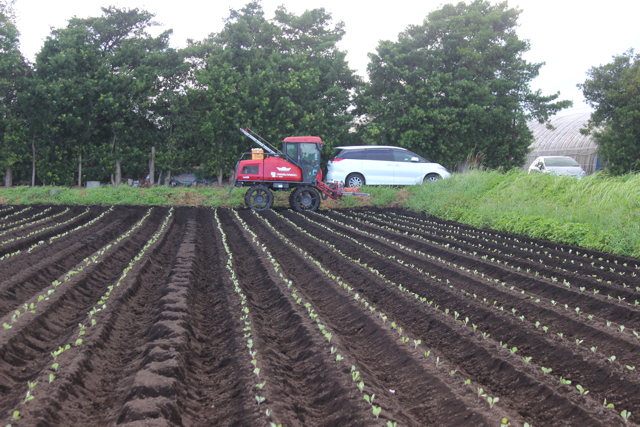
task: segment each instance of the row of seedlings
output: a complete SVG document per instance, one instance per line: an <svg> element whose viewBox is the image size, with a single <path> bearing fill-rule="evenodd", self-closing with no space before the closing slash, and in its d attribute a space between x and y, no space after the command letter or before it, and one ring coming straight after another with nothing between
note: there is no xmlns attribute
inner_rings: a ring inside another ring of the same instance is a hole
<svg viewBox="0 0 640 427"><path fill-rule="evenodd" d="M403 261L394 256L388 256L381 254L373 249L355 239L335 231L330 228L311 220L307 216L299 215L311 222L341 236L352 240L375 254L395 260L400 264L407 268L411 268L435 280L443 281L432 273L426 272L414 265ZM430 258L434 257L406 247L398 243L377 235L340 223L340 225L352 228L358 232L362 233L379 240L384 240L406 251ZM501 342L497 345L499 349L505 349L514 355L518 350L516 346L509 349L507 344ZM504 313L504 306L500 305L496 300L492 306L485 298L484 302L490 306ZM585 390L579 383L576 387L581 396L586 396L589 392ZM475 299L476 295L459 288L462 295ZM621 413L622 418L627 421L631 413L624 409ZM570 385L572 381L564 379L561 375L560 382L565 385ZM531 356L522 356L522 360L527 364L532 360ZM543 373L548 374L552 372L551 368L540 367ZM603 407L611 409L615 408L612 403L606 403L606 398ZM411 293L421 301L426 302L426 298L422 297L415 293ZM452 314L457 321L460 314L453 310ZM616 359L615 355L605 359L613 363ZM490 334L486 332L481 332L484 339L489 338ZM635 370L635 366L626 365L626 369L630 371ZM445 279L449 288L455 289L448 279ZM467 269L460 267L468 273L478 274L477 271L473 272ZM465 320L460 322L466 326L469 318L465 316ZM458 268L456 264L447 263L455 269ZM526 320L522 315L517 318L521 321ZM594 354L598 347L592 347L591 350ZM536 329L540 326L540 322L535 322ZM564 334L558 332L558 336L562 339ZM582 340L575 340L578 345L582 343ZM477 325L472 324L474 331L477 329ZM513 315L516 316L516 310L512 308ZM546 334L548 327L542 326ZM445 313L448 314L450 310L445 308ZM337 221L325 216L327 218L337 223ZM428 304L430 305L434 302L429 300ZM622 369L618 365L618 372ZM438 261L446 263L443 259ZM440 307L435 305L436 310Z"/></svg>
<svg viewBox="0 0 640 427"><path fill-rule="evenodd" d="M586 315L589 320L599 323L603 327L609 328L613 327L618 330L622 335L626 329L628 334L632 334L636 339L640 339L640 334L631 328L627 328L621 324L615 324L605 318L601 318L594 315L585 313L580 307L571 308L568 304L564 304L565 311L573 313L578 317ZM352 228L358 232L395 245L405 251L423 256L440 263L449 265L458 268L457 264L446 261L439 257L408 248L395 241L387 239L381 236L370 233L341 223L341 225ZM487 282L495 282L515 293L521 295L537 303L546 303L554 307L558 306L558 301L544 298L519 288L514 285L507 288L505 283L497 279L493 279L488 276L486 278ZM383 229L399 234L409 235L408 232L402 233L389 227L380 226L375 224L368 223L366 224L376 228ZM479 265L472 272L469 268L459 267L475 275L479 275L484 278L485 274L478 271ZM412 234L411 237L437 245L440 245L436 242L433 242L421 236ZM565 280L563 285L570 288L570 283ZM471 254L458 249L467 255L474 257L475 253ZM564 332L555 332L562 338ZM327 216L326 218L336 222L336 221ZM579 344L583 341L577 340L575 341ZM552 282L556 281L555 278L551 278ZM496 306L503 310L503 306ZM523 321L525 316L520 316ZM627 369L634 370L631 366ZM497 302L493 302L495 307ZM536 327L541 326L536 323ZM547 328L543 327L545 331L546 332ZM482 259L487 258L483 256ZM442 246L447 247L448 245Z"/></svg>
<svg viewBox="0 0 640 427"><path fill-rule="evenodd" d="M363 262L347 255L333 245L298 226L287 218L275 213L277 215L292 226L309 237L328 246L336 253L347 260L368 270L390 286L397 289L426 304L438 314L447 317L451 310L444 308L441 312L438 305L433 306L433 301L428 301L416 293L412 292L402 285L389 280L377 270ZM422 348L420 339L412 339L403 335L403 328L384 313L377 312L384 325L389 319L389 326L399 334L401 341L414 349L421 347L425 360L433 357L436 368L441 366L452 378L457 371L447 367L448 363L435 354L432 350ZM490 410L499 401L498 397L488 396L483 388L473 383L471 379L464 380L465 386L475 387L479 398L485 398ZM478 326L470 323L469 317L461 317L458 312L451 311L451 315L456 322L454 324L461 328L471 326L475 332ZM346 283L341 278L330 275L349 295L354 289ZM356 293L353 297L363 303L364 307L369 309L372 313L376 310L367 302L365 298ZM296 212L299 216L324 228L328 231L341 237L348 237L311 220L307 217ZM355 242L381 256L384 256L365 244L355 241ZM503 424L508 424L507 418L503 417ZM484 339L490 338L490 334L484 334ZM524 427L530 426L526 421Z"/></svg>
<svg viewBox="0 0 640 427"><path fill-rule="evenodd" d="M238 220L243 226L252 236L252 242L265 253L271 264L275 272L287 286L293 301L298 305L303 306L306 310L309 317L315 322L323 336L331 345L335 332L330 332L330 329L315 310L311 302L306 299L295 287L292 290L293 281L285 277L280 269L280 265L275 259L264 244L260 242L257 236L249 227L234 209L234 214ZM349 357L341 355L338 351L341 345L337 343L338 338L330 348L330 354L335 356L336 363L351 364L350 373L350 378L360 392L363 393L363 399L371 405L372 414L378 419L382 410L382 408L373 404L375 396L364 393L365 383L356 367L355 362L349 362ZM268 221L256 214L271 230L283 240L297 250L306 258L314 264L326 275L334 280L336 279L322 265L291 242L273 227ZM397 422L391 421L387 421L387 427L397 427ZM372 312L375 311L375 307L361 299L361 301L367 305Z"/></svg>
<svg viewBox="0 0 640 427"><path fill-rule="evenodd" d="M50 352L53 362L48 370L48 382L51 383L61 374L61 369L57 359L62 353L74 347L78 347L82 345L83 341L82 337L85 335L87 327L92 327L98 324L98 313L106 309L108 300L112 292L115 288L120 286L121 282L125 279L128 273L144 256L146 252L163 234L173 214L173 206L165 218L158 231L148 240L140 251L130 262L114 285L109 285L106 292L101 297L97 304L89 311L88 316L89 322L78 324L77 334L75 340ZM35 388L39 381L34 381L27 384L28 389L23 404L25 405L35 398ZM146 215L131 229L124 235L120 236L112 246L116 245L137 228L141 226L144 221L150 214L153 208L150 208ZM110 244L98 252L99 255L91 258L91 262L98 263L98 257L104 254L113 244ZM16 408L13 412L12 418L15 422L20 419L20 411Z"/></svg>
<svg viewBox="0 0 640 427"><path fill-rule="evenodd" d="M241 309L241 313L238 314L240 323L243 327L243 338L245 339L253 371L252 371L255 376L255 388L260 390L255 397L257 404L260 405L265 401L265 397L260 395L260 391L262 391L266 384L266 380L260 381L260 368L258 365L258 353L257 348L254 348L254 342L252 336L252 326L251 314L247 302L246 296L242 291L234 269L233 255L228 245L226 234L221 224L218 214L218 210L216 208L214 215L216 221L216 225L221 235L224 248L227 255L227 261L225 266L229 273L229 277L234 286L234 289L240 298ZM265 416L271 417L271 409L265 407ZM271 427L281 427L283 426L270 422Z"/></svg>
<svg viewBox="0 0 640 427"><path fill-rule="evenodd" d="M73 229L53 236L49 238L48 243L51 244L55 240L66 236L84 228L90 226L101 219L105 216L113 211L114 207L112 205L110 208L99 215L93 219ZM4 256L0 257L0 261L10 258L24 252L18 249L17 251L10 253L5 254ZM30 253L35 249L46 242L42 240L35 243L28 248L25 252Z"/></svg>
<svg viewBox="0 0 640 427"><path fill-rule="evenodd" d="M398 334L400 341L410 349L416 351L420 349L419 354L424 354L424 363L432 359L439 376L440 370L444 369L448 376L440 377L447 383L451 382L457 372L444 360L432 351L423 347L421 340L410 336L397 321L378 310L378 315L382 323L381 327ZM369 301L358 293L342 278L333 274L304 250L296 245L276 229L265 219L260 217L279 237L301 253L305 257L318 266L321 271L337 284L339 289L348 297L358 301L363 309L373 315L377 308ZM343 253L333 245L299 227L289 219L277 213L272 212L277 216L305 235L330 247L332 251L344 258L366 269L380 278L387 284L397 288L404 292L411 294L406 288L387 279L379 272L370 266ZM477 387L479 398L486 399L491 411L499 400L498 397L487 396L481 387ZM464 382L464 386L472 386L471 378ZM503 423L507 426L507 418L503 417ZM500 412L506 412L499 408L495 408ZM368 401L366 394L364 399ZM388 425L396 425L389 422ZM530 426L526 422L524 426Z"/></svg>
<svg viewBox="0 0 640 427"><path fill-rule="evenodd" d="M607 300L614 298L609 293L613 293L619 303L623 303L631 305L631 301L625 301L626 299L637 295L632 292L629 285L622 283L622 290L615 288L612 280L607 280L597 274L591 274L572 272L566 269L559 267L554 267L554 269L559 270L561 275L572 274L582 274L583 280L585 279L594 286L593 290L594 296L602 292L607 292ZM504 258L511 258L517 263L520 258L512 253L504 253L500 250L496 249L490 250L485 248L482 244L476 244L470 243L462 239L447 235L445 239L455 241L467 246L477 248L482 251L496 253L489 261L489 255L479 256L476 251L472 254L453 244L452 248L468 255L478 256L483 259L499 265L501 257L505 267L509 264ZM392 222L394 227L383 226L366 221L363 221L372 226L378 226L397 233L403 232L394 228L402 226L405 229L431 234L411 222L411 225L407 225L408 219L395 217L391 219L385 215L380 215L376 216L356 213L357 216L362 216L375 219L381 222ZM412 237L418 238L426 241L432 244L448 248L450 244L446 244L428 239L418 235L412 234ZM535 264L540 264L543 268L548 270L549 268L542 259L536 260L527 256L523 258ZM619 276L624 276L626 272L622 271L615 273L615 267L607 267L610 272ZM629 280L634 281L637 276L635 271L630 271ZM519 266L509 265L510 268L520 272L522 268ZM579 287L580 292L585 292L586 288L586 283L580 283L584 285ZM570 289L570 285L566 278L562 280L566 287ZM589 268L589 264L578 263L581 268ZM548 279L557 283L557 278L553 277L553 272ZM633 305L640 306L640 302L636 299ZM551 254L547 251L543 251L550 258L552 258ZM604 266L600 265L599 270L605 270ZM640 292L640 286L636 286L636 291ZM379 219L379 216L383 216L385 220ZM569 263L575 264L572 258ZM563 259L563 265L568 259ZM543 273L542 278L547 279ZM592 267L596 262L591 262ZM626 267L628 263L622 263ZM560 259L559 255L554 258ZM527 269L527 274L530 270L531 269ZM443 239L441 237L433 237ZM594 267L596 272L598 269ZM591 283L595 280L596 283Z"/></svg>
<svg viewBox="0 0 640 427"><path fill-rule="evenodd" d="M13 228L13 226L17 226L22 223L25 222L32 220L37 217L45 214L53 208L49 207L35 214L30 217L26 217L12 222L4 223L0 223L0 229L11 228ZM32 224L23 224L20 228L31 225ZM10 230L8 230L0 234L1 235L2 235L8 231Z"/></svg>
<svg viewBox="0 0 640 427"><path fill-rule="evenodd" d="M25 235L14 238L9 239L5 241L0 242L0 246L10 243L29 238L35 235L43 232L49 230L62 226L74 221L83 216L89 213L90 208L86 208L86 210L80 214L66 221L59 223L54 224L50 226L35 230ZM70 210L67 207L65 210L57 214L51 216L42 220L42 221L54 218L64 214Z"/></svg>
<svg viewBox="0 0 640 427"><path fill-rule="evenodd" d="M79 265L68 271L58 279L54 280L49 288L46 289L44 293L38 295L36 302L26 303L20 308L16 309L11 318L11 324L15 323L23 316L29 313L36 314L37 305L42 301L48 301L50 296L54 293L57 287L64 283L69 281L75 275L80 273L86 268L93 264L96 264L106 258L105 254L112 248L114 248L138 228L141 227L144 222L151 213L154 208L150 208L142 218L128 230L120 236L114 241L106 245L97 251L91 256L84 259ZM3 325L4 330L11 329L11 325L5 322ZM79 228L89 225L85 224Z"/></svg>
<svg viewBox="0 0 640 427"><path fill-rule="evenodd" d="M580 251L574 248L569 248L565 251L563 247L553 249L547 246L533 242L527 242L514 237L505 236L460 226L446 225L442 228L432 225L432 221L428 221L413 217L392 213L388 216L383 214L376 215L388 218L391 222L404 221L416 225L423 224L427 228L445 233L451 233L477 240L504 246L506 248L527 253L527 259L533 262L545 263L542 259L535 260L528 257L534 254L547 258L562 260L562 264L570 263L587 269L591 268L595 273L608 271L622 277L627 275L632 278L638 277L634 270L640 270L640 265L630 266L630 262L620 262L616 259L612 261L593 253L589 256L586 249L582 249L582 257ZM474 244L465 239L456 239L450 235L446 235L447 239L458 240L468 245L485 248L480 244ZM421 231L432 234L420 226ZM595 275L587 275L587 277L599 277ZM517 241L518 245L510 244ZM516 256L511 253L506 256ZM576 259L568 259L572 256ZM486 235L490 237L479 237ZM616 274L616 269L620 270Z"/></svg>

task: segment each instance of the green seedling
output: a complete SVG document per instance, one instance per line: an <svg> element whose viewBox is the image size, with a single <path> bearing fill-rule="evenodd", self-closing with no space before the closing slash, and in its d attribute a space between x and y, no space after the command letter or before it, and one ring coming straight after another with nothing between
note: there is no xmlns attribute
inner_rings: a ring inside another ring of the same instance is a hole
<svg viewBox="0 0 640 427"><path fill-rule="evenodd" d="M576 344L577 345L579 345L584 341L576 338L575 340Z"/></svg>
<svg viewBox="0 0 640 427"><path fill-rule="evenodd" d="M377 420L378 419L382 409L381 407L373 406L372 404L372 410L374 417L375 415Z"/></svg>
<svg viewBox="0 0 640 427"><path fill-rule="evenodd" d="M266 409L265 413L267 417L269 417L271 413L271 410L270 409Z"/></svg>
<svg viewBox="0 0 640 427"><path fill-rule="evenodd" d="M336 361L340 361L343 360L343 357L339 354L337 354L336 357Z"/></svg>
<svg viewBox="0 0 640 427"><path fill-rule="evenodd" d="M495 403L496 403L500 400L499 399L498 397L493 398L491 397L487 397L487 400L490 406L490 409L492 409Z"/></svg>
<svg viewBox="0 0 640 427"><path fill-rule="evenodd" d="M632 371L635 370L635 366L631 366L627 365L626 366L627 369Z"/></svg>
<svg viewBox="0 0 640 427"><path fill-rule="evenodd" d="M254 375L255 373L258 378L259 378L260 368L258 368L256 367L253 371Z"/></svg>
<svg viewBox="0 0 640 427"><path fill-rule="evenodd" d="M427 359L428 358L430 354L430 349L429 351L425 351L424 355Z"/></svg>
<svg viewBox="0 0 640 427"><path fill-rule="evenodd" d="M597 348L596 346L592 346L590 349L595 355Z"/></svg>
<svg viewBox="0 0 640 427"><path fill-rule="evenodd" d="M16 421L20 419L20 412L17 410L13 412L12 418L15 422Z"/></svg>
<svg viewBox="0 0 640 427"><path fill-rule="evenodd" d="M464 385L469 385L471 384L471 380L470 379L466 379L468 380L465 380Z"/></svg>
<svg viewBox="0 0 640 427"><path fill-rule="evenodd" d="M3 323L4 330L5 329L11 329L11 326L5 322L6 323Z"/></svg>
<svg viewBox="0 0 640 427"><path fill-rule="evenodd" d="M545 333L547 333L548 329L548 328L547 326L543 326L542 328Z"/></svg>
<svg viewBox="0 0 640 427"><path fill-rule="evenodd" d="M82 344L83 340L79 338L78 338L75 343L75 346L78 346Z"/></svg>
<svg viewBox="0 0 640 427"><path fill-rule="evenodd" d="M607 404L607 401L605 397L603 404L603 407L611 409L614 409L614 404L612 403Z"/></svg>
<svg viewBox="0 0 640 427"><path fill-rule="evenodd" d="M374 397L375 399L375 394L372 394L372 396L370 396L366 394L364 394L364 400L368 402L368 403L372 405L373 403Z"/></svg>
<svg viewBox="0 0 640 427"><path fill-rule="evenodd" d="M350 374L352 374L352 379L354 382L358 380L360 377L359 371L354 371Z"/></svg>
<svg viewBox="0 0 640 427"><path fill-rule="evenodd" d="M414 349L417 349L417 346L421 344L421 340L413 340L414 342Z"/></svg>
<svg viewBox="0 0 640 427"><path fill-rule="evenodd" d="M263 383L256 384L256 386L258 389L262 389L265 386L266 382L266 381L261 382Z"/></svg>
<svg viewBox="0 0 640 427"><path fill-rule="evenodd" d="M627 422L631 414L632 413L626 410L622 410L624 411L621 411L621 417Z"/></svg>
<svg viewBox="0 0 640 427"><path fill-rule="evenodd" d="M55 378L55 375L52 373L50 373L49 376L49 383L52 383Z"/></svg>
<svg viewBox="0 0 640 427"><path fill-rule="evenodd" d="M478 397L483 397L485 396L483 388L478 387L477 389L477 393Z"/></svg>
<svg viewBox="0 0 640 427"><path fill-rule="evenodd" d="M451 375L449 376L454 376L456 372L456 370L451 370L449 374Z"/></svg>
<svg viewBox="0 0 640 427"><path fill-rule="evenodd" d="M386 423L386 427L397 427L397 422L387 421Z"/></svg>
<svg viewBox="0 0 640 427"><path fill-rule="evenodd" d="M546 374L548 374L552 372L552 368L541 367L541 370Z"/></svg>
<svg viewBox="0 0 640 427"><path fill-rule="evenodd" d="M272 422L270 423L270 427L282 427L282 424L276 424Z"/></svg>
<svg viewBox="0 0 640 427"><path fill-rule="evenodd" d="M256 395L255 397L258 403L259 406L262 402L264 402L265 398L266 397L258 396Z"/></svg>
<svg viewBox="0 0 640 427"><path fill-rule="evenodd" d="M590 392L589 391L584 389L580 384L576 385L577 390L579 391L582 396L586 395Z"/></svg>
<svg viewBox="0 0 640 427"><path fill-rule="evenodd" d="M611 357L607 358L608 361L613 362L616 360L616 356L612 355Z"/></svg>
<svg viewBox="0 0 640 427"><path fill-rule="evenodd" d="M330 352L332 354L334 354L336 352L336 348L332 346Z"/></svg>
<svg viewBox="0 0 640 427"><path fill-rule="evenodd" d="M364 385L363 381L360 381L357 385L358 388L360 392L363 392Z"/></svg>
<svg viewBox="0 0 640 427"><path fill-rule="evenodd" d="M523 357L523 361L528 364L530 362L532 358L531 356L526 356L528 357Z"/></svg>
<svg viewBox="0 0 640 427"><path fill-rule="evenodd" d="M571 381L569 380L563 379L565 378L560 377L560 381L562 384L569 385L571 384Z"/></svg>

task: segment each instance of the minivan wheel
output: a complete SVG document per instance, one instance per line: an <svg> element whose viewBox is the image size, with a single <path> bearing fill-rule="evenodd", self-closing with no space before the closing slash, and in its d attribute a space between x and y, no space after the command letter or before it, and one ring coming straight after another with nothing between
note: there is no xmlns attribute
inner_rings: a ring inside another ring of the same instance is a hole
<svg viewBox="0 0 640 427"><path fill-rule="evenodd" d="M364 176L358 173L353 173L349 175L346 177L345 187L349 188L353 188L358 187L365 185L365 181Z"/></svg>
<svg viewBox="0 0 640 427"><path fill-rule="evenodd" d="M432 183L437 181L441 179L441 178L438 174L432 173L433 174L429 174L424 178L423 183Z"/></svg>

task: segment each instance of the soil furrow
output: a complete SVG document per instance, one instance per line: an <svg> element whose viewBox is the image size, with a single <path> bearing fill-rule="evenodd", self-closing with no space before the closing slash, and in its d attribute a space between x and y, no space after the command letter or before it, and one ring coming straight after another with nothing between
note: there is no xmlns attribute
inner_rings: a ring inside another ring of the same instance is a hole
<svg viewBox="0 0 640 427"><path fill-rule="evenodd" d="M91 275L84 275L83 279L76 282L65 283L58 288L51 301L42 301L43 308L39 309L37 315L21 328L15 326L4 334L0 340L0 413L14 406L21 393L13 394L29 381L34 379L42 368L42 364L50 357L49 352L69 342L74 327L83 320L86 314L104 293L107 286L115 282L129 262L151 236L167 209L155 208L150 216L140 228L119 245L119 249L106 259L97 264Z"/></svg>
<svg viewBox="0 0 640 427"><path fill-rule="evenodd" d="M177 214L170 222L160 239L145 254L110 296L108 307L97 315L98 325L88 328L82 346L64 352L58 358L60 366L60 376L53 383L45 385L36 398L41 399L40 404L25 415L25 420L32 420L32 424L41 426L66 425L86 425L99 426L114 425L126 403L137 373L148 355L147 346L153 342L153 328L156 324L157 308L164 291L184 233L184 220ZM155 413L149 415L149 420L170 419L174 414L175 402L160 401ZM163 217L154 220L152 234L158 230ZM167 393L172 387L158 387L160 393ZM158 338L162 337L164 332L161 327L155 330ZM87 325L89 320L85 313L82 321ZM153 425L174 425L166 422ZM159 413L165 416L158 418Z"/></svg>
<svg viewBox="0 0 640 427"><path fill-rule="evenodd" d="M278 238L268 233L256 218L250 217L251 213L241 212L253 229L268 246L285 271L290 275L300 279L299 286L307 295L318 312L341 338L344 344L360 363L360 369L373 385L384 391L382 395L393 405L384 409L392 413L402 425L478 425L488 423L489 414L475 412L441 380L426 370L421 361L399 342L399 338L380 328L374 320L356 305L355 301L342 295L329 280L322 276L290 246L280 243ZM270 212L263 214L271 222L277 223L277 217ZM392 394L385 390L395 390Z"/></svg>
<svg viewBox="0 0 640 427"><path fill-rule="evenodd" d="M524 236L500 232L488 229L479 229L464 224L439 219L432 217L428 218L415 212L396 209L386 209L383 211L393 214L414 218L419 221L441 226L449 229L453 232L466 232L483 241L495 239L504 243L509 241L508 245L511 249L515 243L516 249L531 254L541 251L547 256L558 257L583 263L588 259L589 263L594 262L594 270L599 270L600 265L606 268L611 267L631 273L640 269L640 262L635 258L607 253L591 249ZM450 234L445 232L438 232L435 234Z"/></svg>
<svg viewBox="0 0 640 427"><path fill-rule="evenodd" d="M501 276L498 280L505 280L506 286L497 288L487 284L485 280L479 280L476 272L484 272L490 276L489 272L498 268L490 266L484 269L481 260L470 261L463 255L459 255L446 248L425 248L428 244L356 222L352 224L363 230L403 244L413 250L417 249L450 263L459 263L469 269L474 269L474 274L464 272L457 267L453 269L436 262L426 260L409 252L404 251L404 255L399 255L399 259L415 265L428 265L430 271L440 277L444 274L458 279L458 283L464 282L464 291L485 297L490 301L496 301L510 309L515 307L519 316L523 315L528 319L541 322L542 325L560 325L560 330L571 340L580 339L586 341L589 345L604 348L619 359L622 363L634 365L636 356L640 352L640 346L637 339L633 338L629 333L622 335L613 328L600 327L594 322L590 325L577 318L572 305L563 311L559 308L555 310L547 308L540 303L534 303L530 297L523 296L517 291L508 292L510 284L516 283L520 289L524 289L523 282ZM587 316L583 312L591 313L598 312L590 305L582 305L583 319ZM344 232L361 239L363 235L345 227ZM383 241L379 242L395 254L398 249ZM342 217L343 223L347 224L350 221ZM567 301L553 295L565 304ZM626 319L626 324L633 323ZM529 281L536 281L534 277Z"/></svg>
<svg viewBox="0 0 640 427"><path fill-rule="evenodd" d="M597 279L589 276L576 265L572 267L573 272L567 270L570 266L555 260L544 260L544 265L531 258L524 259L499 253L500 247L492 244L493 250L480 248L462 243L455 240L440 237L408 228L402 224L389 222L378 219L366 218L374 225L392 228L389 230L382 230L359 221L354 222L365 229L377 231L382 236L393 239L407 246L424 247L423 252L435 252L447 254L446 260L466 265L477 264L479 258L486 257L503 263L485 262L483 272L503 281L509 280L523 282L526 289L544 296L556 294L578 306L584 307L588 304L598 308L605 316L610 315L618 318L627 316L629 311L634 312L633 308L618 305L618 297L631 301L640 297L635 291L636 279L631 277L621 280L619 276L612 278L619 283L608 284L602 280L603 274L599 274ZM430 240L434 240L435 244L410 236L412 233ZM329 214L332 218L342 221L346 218L341 215ZM558 282L540 280L540 277L555 277ZM573 288L569 289L561 286L564 281L571 283ZM609 302L603 297L610 294L615 302ZM594 289L602 294L596 298L591 293ZM585 287L586 294L578 292L579 287ZM621 312L621 308L627 309L627 313ZM627 287L621 286L624 281ZM410 232L407 237L404 232ZM441 247L446 244L448 248ZM464 250L467 254L459 252Z"/></svg>
<svg viewBox="0 0 640 427"><path fill-rule="evenodd" d="M355 290L364 294L387 314L396 318L431 348L437 348L439 353L455 364L477 382L499 395L508 405L527 419L532 419L535 425L555 419L565 419L589 425L602 425L593 414L587 412L549 385L534 371L522 372L504 356L492 349L469 331L457 331L441 321L438 315L414 298L410 298L384 283L365 270L360 270L347 261L343 261L326 248L318 247L318 243L290 229L287 237L300 241L306 250L322 259L341 277L358 284ZM392 262L387 268L385 259L379 262L356 245L343 245L344 239L331 239L329 232L309 223L298 215L283 211L284 216L288 217L313 235L330 240L339 249L353 258L357 258L383 273L386 278L411 289L406 280L397 273L404 268ZM412 277L410 283L418 283L422 288L431 287L430 281L420 278ZM464 315L465 311L458 309Z"/></svg>
<svg viewBox="0 0 640 427"><path fill-rule="evenodd" d="M37 293L50 286L53 281L61 275L70 270L84 259L116 238L138 221L144 212L140 211L136 214L130 211L125 211L117 218L110 217L111 222L98 230L89 228L80 235L74 237L75 244L67 241L56 242L45 250L36 254L41 260L34 264L30 264L31 258L18 259L0 267L0 275L3 279L0 283L0 317L14 310L16 306L28 300Z"/></svg>
<svg viewBox="0 0 640 427"><path fill-rule="evenodd" d="M344 387L343 376L349 371L340 374L327 354L321 351L302 318L274 282L260 255L227 210L220 210L219 214L227 235L230 249L234 256L236 272L241 288L246 295L250 309L255 346L267 377L266 404L274 408L274 416L284 425L292 426L315 425L331 426L340 425L368 425L360 418L362 414L361 407Z"/></svg>
<svg viewBox="0 0 640 427"><path fill-rule="evenodd" d="M20 240L7 243L0 247L0 256L20 250L25 250L35 243L42 240L46 240L56 235L70 230L80 225L89 221L99 215L105 209L102 207L91 207L88 213L81 215L88 208L84 206L77 206L71 208L68 212L61 216L53 219L49 224L40 224L32 229L16 231L10 235L2 236L1 241L5 241L16 238ZM33 232L44 229L47 227L52 227L28 237L21 238ZM75 217L79 217L65 224L61 224Z"/></svg>

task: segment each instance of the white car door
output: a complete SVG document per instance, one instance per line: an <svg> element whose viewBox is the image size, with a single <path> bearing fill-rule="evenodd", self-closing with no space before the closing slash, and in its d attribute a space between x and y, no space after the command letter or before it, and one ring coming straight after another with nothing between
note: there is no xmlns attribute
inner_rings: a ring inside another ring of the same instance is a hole
<svg viewBox="0 0 640 427"><path fill-rule="evenodd" d="M393 150L394 160L393 164L394 168L394 185L412 185L422 181L423 174L423 168L425 164L420 162L419 158L413 153L401 150ZM412 161L412 159L418 159L418 161Z"/></svg>
<svg viewBox="0 0 640 427"><path fill-rule="evenodd" d="M392 151L387 148L368 148L366 151L366 159L362 161L362 168L366 183L372 185L393 185L394 167L393 165L394 161Z"/></svg>

